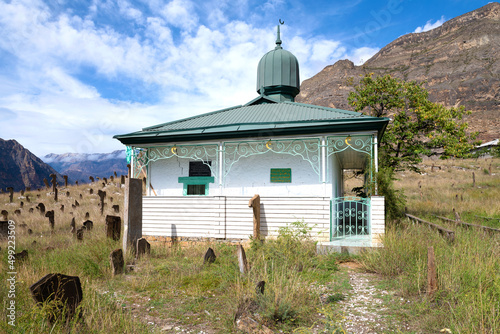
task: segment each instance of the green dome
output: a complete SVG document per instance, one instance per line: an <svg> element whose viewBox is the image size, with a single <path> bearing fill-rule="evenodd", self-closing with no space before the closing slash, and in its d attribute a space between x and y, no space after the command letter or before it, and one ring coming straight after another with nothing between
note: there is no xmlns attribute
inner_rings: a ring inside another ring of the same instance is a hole
<svg viewBox="0 0 500 334"><path fill-rule="evenodd" d="M299 65L296 57L289 51L282 49L278 25L278 36L275 49L265 54L261 59L258 65L257 76L257 92L262 95L272 97L281 101L294 101L294 97L300 92Z"/></svg>

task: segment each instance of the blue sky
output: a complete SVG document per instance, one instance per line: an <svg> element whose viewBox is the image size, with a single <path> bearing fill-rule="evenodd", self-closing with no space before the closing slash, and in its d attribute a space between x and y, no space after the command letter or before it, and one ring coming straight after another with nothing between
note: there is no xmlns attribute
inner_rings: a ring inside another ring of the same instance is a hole
<svg viewBox="0 0 500 334"><path fill-rule="evenodd" d="M360 65L384 46L404 34L430 30L452 18L486 5L490 1L364 0L338 1L271 0L267 1L237 0L207 0L203 1L181 0L51 0L21 0L17 1L0 1L0 139L15 139L38 156L50 153L88 153L107 152L124 147L111 136L139 130L144 127L248 102L255 97L256 70L259 59L274 46L278 18L286 23L280 28L284 48L292 52L299 60L301 81L310 78L326 66L347 58Z"/></svg>

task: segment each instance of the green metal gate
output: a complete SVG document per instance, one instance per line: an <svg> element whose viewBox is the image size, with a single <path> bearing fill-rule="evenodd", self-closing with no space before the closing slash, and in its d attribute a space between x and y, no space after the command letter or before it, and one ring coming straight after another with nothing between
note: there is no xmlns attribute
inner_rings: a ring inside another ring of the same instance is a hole
<svg viewBox="0 0 500 334"><path fill-rule="evenodd" d="M363 236L370 236L370 221L369 217L370 207L370 198L364 198L349 196L347 197L342 197L331 199L331 209L330 240L340 238Z"/></svg>

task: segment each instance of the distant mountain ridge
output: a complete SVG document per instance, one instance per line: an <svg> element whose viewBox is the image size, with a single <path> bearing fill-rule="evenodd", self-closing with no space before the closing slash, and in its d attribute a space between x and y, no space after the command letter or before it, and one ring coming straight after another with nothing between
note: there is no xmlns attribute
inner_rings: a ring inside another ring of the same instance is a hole
<svg viewBox="0 0 500 334"><path fill-rule="evenodd" d="M5 140L0 138L0 189L4 190L8 187L13 187L15 191L25 190L29 186L32 190L45 187L43 180L45 178L50 182L50 174L56 174L56 179L59 184L64 184L64 178L55 169L45 163L24 147L15 140Z"/></svg>
<svg viewBox="0 0 500 334"><path fill-rule="evenodd" d="M347 97L365 74L372 73L379 75L389 74L402 79L423 82L431 100L449 106L464 106L473 113L467 118L471 131L479 131L479 138L486 141L500 138L500 3L493 2L473 11L449 20L439 27L426 32L407 34L390 43L362 65L357 67L350 60L341 60L325 68L321 72L301 84L301 91L295 100L298 102L351 110L355 109L347 103Z"/></svg>
<svg viewBox="0 0 500 334"><path fill-rule="evenodd" d="M43 161L51 166L60 173L68 176L70 180L88 183L90 176L95 177L108 177L117 173L117 175L127 175L128 173L125 150L117 150L110 153L94 153L90 154L80 153L49 154L42 157Z"/></svg>

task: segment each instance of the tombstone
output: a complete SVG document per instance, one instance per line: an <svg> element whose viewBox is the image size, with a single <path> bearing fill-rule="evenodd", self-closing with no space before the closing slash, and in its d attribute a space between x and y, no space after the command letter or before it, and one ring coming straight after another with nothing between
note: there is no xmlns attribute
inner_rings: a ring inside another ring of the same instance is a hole
<svg viewBox="0 0 500 334"><path fill-rule="evenodd" d="M65 182L65 186L67 189L68 183L68 176L67 175L63 175L63 177Z"/></svg>
<svg viewBox="0 0 500 334"><path fill-rule="evenodd" d="M91 231L93 228L93 222L89 220L87 220L83 222L83 227L81 227L85 230Z"/></svg>
<svg viewBox="0 0 500 334"><path fill-rule="evenodd" d="M91 176L89 176L89 179L91 182L92 183L95 181L93 177Z"/></svg>
<svg viewBox="0 0 500 334"><path fill-rule="evenodd" d="M50 186L48 181L45 177L43 180L43 181L47 189L50 189Z"/></svg>
<svg viewBox="0 0 500 334"><path fill-rule="evenodd" d="M141 238L137 240L137 245L136 250L137 250L136 254L136 258L140 258L143 255L147 253L148 254L150 254L150 245L148 241L144 238Z"/></svg>
<svg viewBox="0 0 500 334"><path fill-rule="evenodd" d="M23 208L24 204L24 203L22 200L20 203L20 207Z"/></svg>
<svg viewBox="0 0 500 334"><path fill-rule="evenodd" d="M117 249L113 251L112 251L110 255L110 262L113 276L124 273L123 272L124 266L124 260L123 253L122 249Z"/></svg>
<svg viewBox="0 0 500 334"><path fill-rule="evenodd" d="M78 229L77 228L75 235L77 239L77 240L82 241L83 241L84 229L82 228Z"/></svg>
<svg viewBox="0 0 500 334"><path fill-rule="evenodd" d="M74 204L76 208L77 207L80 205L78 201L76 199Z"/></svg>
<svg viewBox="0 0 500 334"><path fill-rule="evenodd" d="M117 177L117 175L116 171L112 172L114 173L114 177ZM491 165L490 164L490 166L491 166Z"/></svg>
<svg viewBox="0 0 500 334"><path fill-rule="evenodd" d="M120 239L121 229L121 219L119 216L115 216L107 215L106 218L106 233L107 237L112 239L116 241Z"/></svg>
<svg viewBox="0 0 500 334"><path fill-rule="evenodd" d="M104 200L106 196L106 192L104 191L99 190L98 192L98 196L100 197L101 215L103 215L104 207Z"/></svg>
<svg viewBox="0 0 500 334"><path fill-rule="evenodd" d="M115 213L119 213L119 205L115 204L117 205L113 205L112 208L113 209Z"/></svg>
<svg viewBox="0 0 500 334"><path fill-rule="evenodd" d="M94 193L93 189L91 188L89 192L91 195Z"/></svg>
<svg viewBox="0 0 500 334"><path fill-rule="evenodd" d="M65 212L64 211L65 206L63 205L61 205L60 210L61 212Z"/></svg>
<svg viewBox="0 0 500 334"><path fill-rule="evenodd" d="M34 211L33 207L32 209L31 207L29 210L29 213L33 213Z"/></svg>
<svg viewBox="0 0 500 334"><path fill-rule="evenodd" d="M264 294L265 286L265 281L259 281L256 286L256 293L259 294Z"/></svg>
<svg viewBox="0 0 500 334"><path fill-rule="evenodd" d="M68 190L66 193L67 198L68 197L70 197L70 193Z"/></svg>
<svg viewBox="0 0 500 334"><path fill-rule="evenodd" d="M42 307L44 305L50 302L55 302L56 309L49 313L49 321L52 323L65 314L68 321L75 313L78 306L83 298L83 294L79 277L75 276L69 276L58 273L54 274L48 274L32 285L30 287L31 294L38 306Z"/></svg>
<svg viewBox="0 0 500 334"><path fill-rule="evenodd" d="M100 177L96 177L97 180L100 180Z"/></svg>
<svg viewBox="0 0 500 334"><path fill-rule="evenodd" d="M89 219L90 217L89 212L86 212L85 215L85 219Z"/></svg>
<svg viewBox="0 0 500 334"><path fill-rule="evenodd" d="M76 209L76 205L74 204L72 204L72 209ZM72 215L72 212L71 213Z"/></svg>
<svg viewBox="0 0 500 334"><path fill-rule="evenodd" d="M20 191L22 197L23 196L24 196L25 191L23 190Z"/></svg>
<svg viewBox="0 0 500 334"><path fill-rule="evenodd" d="M79 180L75 181L75 183L78 187L79 182L77 181Z"/></svg>
<svg viewBox="0 0 500 334"><path fill-rule="evenodd" d="M123 251L126 252L128 245L132 246L135 253L135 248L137 244L137 240L142 237L142 182L138 179L128 178L125 184L124 201L124 222Z"/></svg>
<svg viewBox="0 0 500 334"><path fill-rule="evenodd" d="M15 256L15 260L16 262L20 262L24 261L28 259L28 251L26 250L24 250L19 253L16 253Z"/></svg>
<svg viewBox="0 0 500 334"><path fill-rule="evenodd" d="M54 188L54 199L56 203L58 200L58 189L56 188Z"/></svg>
<svg viewBox="0 0 500 334"><path fill-rule="evenodd" d="M7 238L8 236L8 221L6 220L2 221L0 221L0 238Z"/></svg>
<svg viewBox="0 0 500 334"><path fill-rule="evenodd" d="M26 187L26 191L28 192L31 191L31 187Z"/></svg>
<svg viewBox="0 0 500 334"><path fill-rule="evenodd" d="M52 188L55 193L55 189L57 188L57 183L56 176L57 178L56 174L51 174L49 175L52 179L51 178Z"/></svg>
<svg viewBox="0 0 500 334"><path fill-rule="evenodd" d="M204 256L204 264L210 264L216 261L216 256L212 248L209 247L207 251Z"/></svg>
<svg viewBox="0 0 500 334"><path fill-rule="evenodd" d="M237 246L238 261L239 265L239 269L242 274L245 274L248 270L248 263L246 257L245 251L241 244Z"/></svg>
<svg viewBox="0 0 500 334"><path fill-rule="evenodd" d="M40 194L37 194L37 198L40 198L41 197Z"/></svg>
<svg viewBox="0 0 500 334"><path fill-rule="evenodd" d="M79 196L81 200L83 199L83 195L81 193Z"/></svg>
<svg viewBox="0 0 500 334"><path fill-rule="evenodd" d="M4 210L3 210L0 212L3 218L3 220L8 220L8 211Z"/></svg>
<svg viewBox="0 0 500 334"><path fill-rule="evenodd" d="M69 231L73 234L76 233L76 224L75 219L73 216L71 223L70 222L71 231Z"/></svg>
<svg viewBox="0 0 500 334"><path fill-rule="evenodd" d="M13 201L13 195L14 191L12 187L9 187L8 186L7 191L9 191L9 202L12 203Z"/></svg>
<svg viewBox="0 0 500 334"><path fill-rule="evenodd" d="M16 209L14 212L14 214L18 215L17 216L21 215L21 210L20 209Z"/></svg>
<svg viewBox="0 0 500 334"><path fill-rule="evenodd" d="M112 204L113 201L113 197L110 197L109 199Z"/></svg>
<svg viewBox="0 0 500 334"><path fill-rule="evenodd" d="M32 229L28 229L27 231L30 236L33 232Z"/></svg>
<svg viewBox="0 0 500 334"><path fill-rule="evenodd" d="M121 175L120 180L120 184L125 184L125 176L123 175Z"/></svg>
<svg viewBox="0 0 500 334"><path fill-rule="evenodd" d="M106 187L106 183L102 182L102 188L105 188Z"/></svg>
<svg viewBox="0 0 500 334"><path fill-rule="evenodd" d="M109 176L110 182L114 182L114 176L112 175L110 177Z"/></svg>
<svg viewBox="0 0 500 334"><path fill-rule="evenodd" d="M52 231L54 228L55 223L54 216L54 210L51 210L46 212L45 217L48 217L49 218L49 222L51 226Z"/></svg>
<svg viewBox="0 0 500 334"><path fill-rule="evenodd" d="M29 195L26 195L26 200L29 204L30 202L30 200Z"/></svg>
<svg viewBox="0 0 500 334"><path fill-rule="evenodd" d="M108 178L104 177L103 178L104 183L102 184L107 184L108 182L107 183L107 179Z"/></svg>
<svg viewBox="0 0 500 334"><path fill-rule="evenodd" d="M40 211L40 214L44 215L45 213L45 206L44 204L40 202L37 206L36 208Z"/></svg>

